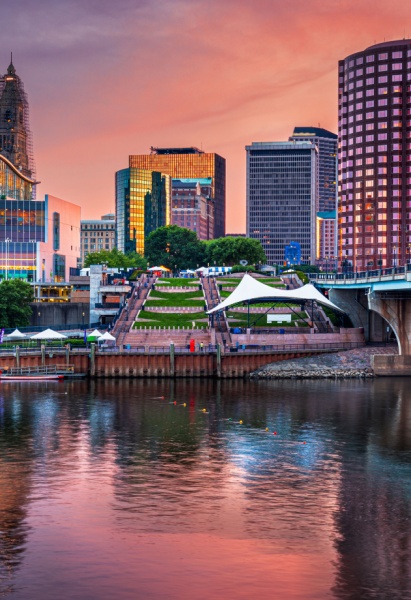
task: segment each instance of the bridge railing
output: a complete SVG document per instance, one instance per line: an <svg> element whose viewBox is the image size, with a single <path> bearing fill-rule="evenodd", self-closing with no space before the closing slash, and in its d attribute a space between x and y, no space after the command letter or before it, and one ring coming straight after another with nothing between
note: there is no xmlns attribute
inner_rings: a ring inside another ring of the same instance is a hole
<svg viewBox="0 0 411 600"><path fill-rule="evenodd" d="M336 283L337 282L355 282L361 280L361 281L389 279L405 279L408 272L411 272L411 264L403 266L380 269L367 270L363 271L348 271L341 273L330 272L308 273L308 275L311 281Z"/></svg>

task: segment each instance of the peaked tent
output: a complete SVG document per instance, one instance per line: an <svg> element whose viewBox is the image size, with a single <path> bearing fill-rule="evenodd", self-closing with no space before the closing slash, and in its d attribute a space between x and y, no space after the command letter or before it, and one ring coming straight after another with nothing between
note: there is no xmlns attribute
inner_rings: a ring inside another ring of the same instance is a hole
<svg viewBox="0 0 411 600"><path fill-rule="evenodd" d="M65 339L68 337L67 336L58 332L52 330L52 329L49 328L44 331L36 334L30 337L32 338L29 339L40 340L56 340Z"/></svg>
<svg viewBox="0 0 411 600"><path fill-rule="evenodd" d="M96 329L90 333L87 337L88 342L89 341L92 341L101 337L103 335Z"/></svg>
<svg viewBox="0 0 411 600"><path fill-rule="evenodd" d="M6 336L8 340L18 340L25 339L26 337L26 335L21 332L16 328L14 331Z"/></svg>
<svg viewBox="0 0 411 600"><path fill-rule="evenodd" d="M302 287L295 290L289 290L277 289L267 285L255 279L249 275L245 274L238 286L227 298L206 314L212 314L218 311L232 306L240 302L253 303L271 301L314 301L318 303L329 307L340 312L344 312L337 306L324 296L311 284L307 284Z"/></svg>
<svg viewBox="0 0 411 600"><path fill-rule="evenodd" d="M98 338L98 342L107 341L116 341L116 338L109 333L110 332L106 332Z"/></svg>

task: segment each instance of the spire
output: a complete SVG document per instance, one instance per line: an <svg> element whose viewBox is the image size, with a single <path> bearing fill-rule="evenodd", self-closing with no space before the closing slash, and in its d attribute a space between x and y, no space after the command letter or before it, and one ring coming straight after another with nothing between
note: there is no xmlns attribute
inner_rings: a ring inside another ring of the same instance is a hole
<svg viewBox="0 0 411 600"><path fill-rule="evenodd" d="M9 66L7 70L8 75L10 75L14 76L16 73L15 66L14 68L13 62L12 51L11 53L11 61Z"/></svg>

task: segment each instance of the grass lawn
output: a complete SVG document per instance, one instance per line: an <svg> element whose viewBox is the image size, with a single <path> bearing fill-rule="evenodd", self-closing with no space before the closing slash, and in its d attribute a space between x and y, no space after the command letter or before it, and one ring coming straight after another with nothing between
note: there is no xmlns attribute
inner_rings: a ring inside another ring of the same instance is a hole
<svg viewBox="0 0 411 600"><path fill-rule="evenodd" d="M199 279L176 278L175 278L160 278L156 280L156 284L161 285L168 286L166 285L177 287L190 287L197 286L201 283Z"/></svg>
<svg viewBox="0 0 411 600"><path fill-rule="evenodd" d="M204 307L205 301L201 290L185 292L164 292L153 290L145 304L148 307L152 306L154 307L158 306L165 307Z"/></svg>
<svg viewBox="0 0 411 600"><path fill-rule="evenodd" d="M157 313L146 311L142 311L140 314L139 320L134 323L133 328L156 327L178 327L192 328L194 322L196 327L205 328L208 326L208 321L207 316L205 312L187 313L180 314L176 313ZM206 321L199 320L201 319L207 319Z"/></svg>

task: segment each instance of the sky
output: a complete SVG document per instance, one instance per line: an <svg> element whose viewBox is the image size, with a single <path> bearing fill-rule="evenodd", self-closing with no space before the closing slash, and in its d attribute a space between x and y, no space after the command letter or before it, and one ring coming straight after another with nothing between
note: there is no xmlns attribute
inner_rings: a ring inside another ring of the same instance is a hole
<svg viewBox="0 0 411 600"><path fill-rule="evenodd" d="M38 181L38 199L48 193L81 205L83 218L98 218L107 211L114 211L114 171L127 167L129 154L148 154L150 146L195 146L222 155L227 160L227 232L245 232L245 145L258 141L284 141L296 126L318 126L337 132L337 61L378 42L411 37L411 2L407 0L185 0L16 0L0 5L0 19L3 25L0 43L0 72L6 72L13 51L13 62L28 94Z"/></svg>

